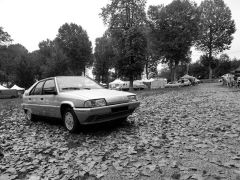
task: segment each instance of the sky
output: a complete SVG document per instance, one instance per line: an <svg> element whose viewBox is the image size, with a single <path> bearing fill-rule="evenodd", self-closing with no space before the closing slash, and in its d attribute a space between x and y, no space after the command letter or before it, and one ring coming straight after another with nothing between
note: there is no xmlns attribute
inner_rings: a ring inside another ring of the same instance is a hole
<svg viewBox="0 0 240 180"><path fill-rule="evenodd" d="M60 27L65 23L75 23L82 26L87 32L94 48L95 39L102 36L107 27L103 23L102 19L99 15L101 8L105 6L110 0L0 0L0 26L4 28L4 31L9 33L14 41L12 43L19 43L26 47L30 53L31 52L38 49L39 42L48 39L53 40L56 36ZM235 22L237 31L235 32L233 41L230 50L224 51L232 58L240 58L240 10L239 12L240 4L240 0L224 0L226 4L232 10L232 17ZM152 5L168 4L173 0L147 0L147 6ZM193 49L192 58L193 62L197 60L202 53ZM194 0L199 5L202 0Z"/></svg>

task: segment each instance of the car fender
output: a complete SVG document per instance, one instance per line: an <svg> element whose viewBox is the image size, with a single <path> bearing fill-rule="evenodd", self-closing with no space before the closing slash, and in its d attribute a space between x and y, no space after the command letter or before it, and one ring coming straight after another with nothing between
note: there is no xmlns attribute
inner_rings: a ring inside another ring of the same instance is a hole
<svg viewBox="0 0 240 180"><path fill-rule="evenodd" d="M68 105L72 107L73 109L75 107L73 102L71 101L63 101L62 103L61 101L61 106L64 105Z"/></svg>
<svg viewBox="0 0 240 180"><path fill-rule="evenodd" d="M29 111L32 113L32 112L31 108L25 107L23 104L23 108L24 112Z"/></svg>

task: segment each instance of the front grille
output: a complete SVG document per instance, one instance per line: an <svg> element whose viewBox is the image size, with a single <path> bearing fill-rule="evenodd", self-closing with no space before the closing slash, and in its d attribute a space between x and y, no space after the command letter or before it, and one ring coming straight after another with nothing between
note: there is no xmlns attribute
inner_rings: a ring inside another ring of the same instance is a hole
<svg viewBox="0 0 240 180"><path fill-rule="evenodd" d="M128 110L128 106L124 106L120 107L116 107L111 109L112 110L112 114L113 113L119 112L126 111Z"/></svg>
<svg viewBox="0 0 240 180"><path fill-rule="evenodd" d="M130 109L132 110L130 110L126 109L128 110L124 110L117 112L113 112L108 114L96 115L91 116L85 121L90 122L95 122L109 120L121 118L126 117L131 114L134 110ZM125 105L124 107L126 108Z"/></svg>

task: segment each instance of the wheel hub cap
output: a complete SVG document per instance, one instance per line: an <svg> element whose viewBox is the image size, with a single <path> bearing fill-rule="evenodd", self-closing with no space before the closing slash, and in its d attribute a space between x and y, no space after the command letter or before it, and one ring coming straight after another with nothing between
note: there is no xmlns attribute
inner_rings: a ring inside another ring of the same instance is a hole
<svg viewBox="0 0 240 180"><path fill-rule="evenodd" d="M29 120L31 119L31 113L32 112L28 111L26 113L26 119Z"/></svg>
<svg viewBox="0 0 240 180"><path fill-rule="evenodd" d="M73 117L71 113L67 112L65 115L65 124L68 130L72 130L74 125L74 122Z"/></svg>

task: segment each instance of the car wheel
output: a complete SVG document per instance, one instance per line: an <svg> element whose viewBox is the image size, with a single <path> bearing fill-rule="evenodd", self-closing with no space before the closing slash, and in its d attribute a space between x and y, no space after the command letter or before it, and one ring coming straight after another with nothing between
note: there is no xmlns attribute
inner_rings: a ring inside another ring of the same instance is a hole
<svg viewBox="0 0 240 180"><path fill-rule="evenodd" d="M64 124L67 130L71 133L77 132L79 130L79 126L80 126L79 122L73 110L69 108L65 110L63 116L63 118Z"/></svg>
<svg viewBox="0 0 240 180"><path fill-rule="evenodd" d="M29 121L34 121L35 120L35 116L32 114L30 110L25 110L25 119Z"/></svg>

